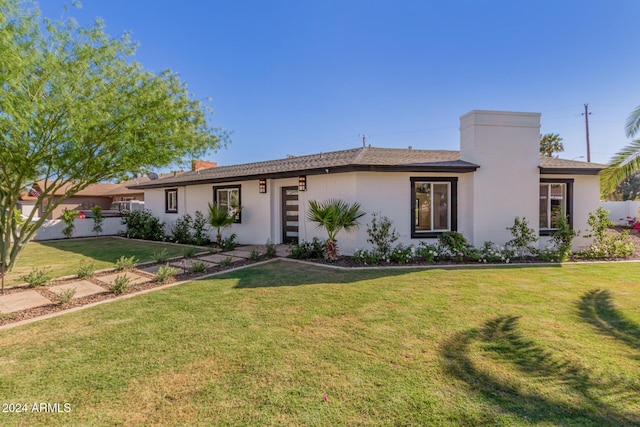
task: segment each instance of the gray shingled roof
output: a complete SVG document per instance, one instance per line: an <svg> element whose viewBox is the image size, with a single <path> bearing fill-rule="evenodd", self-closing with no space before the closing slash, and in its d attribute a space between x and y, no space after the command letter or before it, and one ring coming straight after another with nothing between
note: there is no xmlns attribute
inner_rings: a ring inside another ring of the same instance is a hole
<svg viewBox="0 0 640 427"><path fill-rule="evenodd" d="M296 176L300 174L315 174L324 173L328 170L332 172L343 172L353 170L388 170L427 171L447 171L470 172L478 168L477 165L460 160L458 151L436 150L391 149L372 147L361 147L353 149L308 155L275 160L211 168L193 172L188 172L175 177L164 178L138 185L137 188L152 188L197 183L220 182L235 180Z"/></svg>
<svg viewBox="0 0 640 427"><path fill-rule="evenodd" d="M479 165L460 160L460 151L446 150L428 150L361 147L352 149L287 158L283 159L217 167L191 172L187 172L180 175L142 183L135 188L142 189L201 183L210 183L235 181L247 179L292 177L302 174L317 174L331 172L364 171L368 170L383 171L432 172L471 172L477 169ZM541 162L542 172L569 170L586 173L596 173L605 166L582 162L542 157Z"/></svg>

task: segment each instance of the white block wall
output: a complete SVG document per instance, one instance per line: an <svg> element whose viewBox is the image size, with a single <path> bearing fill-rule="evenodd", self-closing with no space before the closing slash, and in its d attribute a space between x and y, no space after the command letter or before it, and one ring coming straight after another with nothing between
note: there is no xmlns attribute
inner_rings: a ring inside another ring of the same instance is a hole
<svg viewBox="0 0 640 427"><path fill-rule="evenodd" d="M61 239L66 238L62 232L66 225L62 220L48 220L38 230L33 240L39 241ZM90 218L84 219L74 219L75 228L71 238L84 237L95 237L96 233L93 231L94 221ZM121 223L121 217L105 217L102 225L103 231L98 235L103 236L118 235L126 229Z"/></svg>

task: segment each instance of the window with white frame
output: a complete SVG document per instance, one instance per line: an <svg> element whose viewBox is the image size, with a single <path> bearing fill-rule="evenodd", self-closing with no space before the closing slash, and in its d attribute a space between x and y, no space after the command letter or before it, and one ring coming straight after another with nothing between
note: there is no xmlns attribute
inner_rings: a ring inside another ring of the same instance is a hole
<svg viewBox="0 0 640 427"><path fill-rule="evenodd" d="M572 217L571 213L572 201L572 188L573 180L564 180L542 179L540 183L539 198L539 222L540 234L544 235L553 234L557 228L558 219L562 216L567 217L571 226L572 224Z"/></svg>
<svg viewBox="0 0 640 427"><path fill-rule="evenodd" d="M241 187L238 185L236 186L213 187L214 199L214 203L220 206L225 206L231 215L237 213L236 223L241 223Z"/></svg>
<svg viewBox="0 0 640 427"><path fill-rule="evenodd" d="M411 222L412 226L411 233L413 238L437 237L441 233L457 229L457 178L426 178L411 177L412 206L411 213Z"/></svg>
<svg viewBox="0 0 640 427"><path fill-rule="evenodd" d="M165 213L178 213L178 189L169 189L165 191Z"/></svg>

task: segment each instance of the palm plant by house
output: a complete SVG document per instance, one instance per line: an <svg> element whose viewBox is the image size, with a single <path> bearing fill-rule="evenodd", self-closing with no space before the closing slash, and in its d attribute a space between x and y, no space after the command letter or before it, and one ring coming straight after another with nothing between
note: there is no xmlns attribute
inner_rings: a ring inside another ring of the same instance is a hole
<svg viewBox="0 0 640 427"><path fill-rule="evenodd" d="M607 195L615 191L617 186L627 178L639 172L640 172L640 139L635 139L615 155L610 161L608 167L601 171L600 175L602 192ZM626 136L632 138L636 136L640 130L640 105L628 116L625 127Z"/></svg>
<svg viewBox="0 0 640 427"><path fill-rule="evenodd" d="M216 229L216 241L218 246L221 246L222 242L222 230L235 222L240 211L241 207L236 208L231 212L227 206L209 203L208 223Z"/></svg>
<svg viewBox="0 0 640 427"><path fill-rule="evenodd" d="M328 234L328 238L325 244L325 258L328 260L336 260L338 256L338 250L337 246L336 235L343 229L348 232L359 226L358 219L366 214L360 210L360 204L355 202L351 205L344 201L339 199L330 199L330 200L319 202L313 200L309 201L309 210L307 219L318 224L318 228L324 228Z"/></svg>

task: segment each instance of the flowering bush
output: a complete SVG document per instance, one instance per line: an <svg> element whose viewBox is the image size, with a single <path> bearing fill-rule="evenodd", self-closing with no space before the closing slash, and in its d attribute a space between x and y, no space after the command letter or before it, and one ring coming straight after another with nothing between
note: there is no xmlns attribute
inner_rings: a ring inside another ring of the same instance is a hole
<svg viewBox="0 0 640 427"><path fill-rule="evenodd" d="M364 265L379 265L384 258L379 252L375 251L368 251L363 249L359 249L354 252L353 257L355 261Z"/></svg>
<svg viewBox="0 0 640 427"><path fill-rule="evenodd" d="M514 255L512 251L507 248L500 246L489 241L485 241L483 246L479 250L478 248L479 256L478 262L489 263L509 263L511 259Z"/></svg>
<svg viewBox="0 0 640 427"><path fill-rule="evenodd" d="M407 246L406 247L401 244L399 244L392 250L389 256L389 261L399 264L406 264L410 262L414 257L415 253L415 249L413 245Z"/></svg>
<svg viewBox="0 0 640 427"><path fill-rule="evenodd" d="M416 257L429 263L434 262L438 258L439 254L439 248L437 245L425 243L426 242L421 242L416 250L415 248L415 253Z"/></svg>

